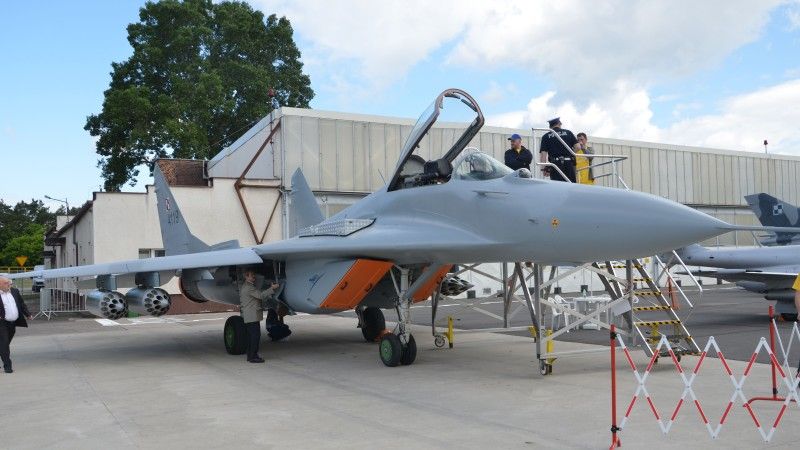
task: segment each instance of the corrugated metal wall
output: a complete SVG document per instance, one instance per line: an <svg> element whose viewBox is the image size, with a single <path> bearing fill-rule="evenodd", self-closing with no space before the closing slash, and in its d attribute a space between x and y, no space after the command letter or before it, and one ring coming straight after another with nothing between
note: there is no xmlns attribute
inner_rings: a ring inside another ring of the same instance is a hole
<svg viewBox="0 0 800 450"><path fill-rule="evenodd" d="M621 164L621 173L632 189L648 192L690 205L745 206L744 195L761 192L767 192L791 203L797 203L800 198L800 185L796 182L800 177L800 158L783 155L768 156L755 153L731 152L699 148L662 148L658 145L634 142L624 145L597 140L593 143L596 153L610 153L623 155L629 158Z"/></svg>

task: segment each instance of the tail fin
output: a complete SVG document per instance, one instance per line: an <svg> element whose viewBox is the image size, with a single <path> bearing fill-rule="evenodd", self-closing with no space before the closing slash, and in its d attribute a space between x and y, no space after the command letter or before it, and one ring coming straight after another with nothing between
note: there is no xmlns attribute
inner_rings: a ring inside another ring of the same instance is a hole
<svg viewBox="0 0 800 450"><path fill-rule="evenodd" d="M297 235L298 231L304 228L318 224L325 219L315 197L306 180L300 168L298 168L294 173L291 179L291 188L289 212L290 223L289 225L291 237Z"/></svg>
<svg viewBox="0 0 800 450"><path fill-rule="evenodd" d="M745 196L746 201L761 223L766 226L793 227L800 226L800 212L797 207L765 193L756 194Z"/></svg>
<svg viewBox="0 0 800 450"><path fill-rule="evenodd" d="M766 226L785 227L800 227L800 209L791 204L765 193L760 193L751 195L745 196L748 205L758 218L761 224ZM790 243L798 239L795 234L777 232L774 237L761 242L766 245L771 245L775 244L782 245Z"/></svg>
<svg viewBox="0 0 800 450"><path fill-rule="evenodd" d="M154 183L163 245L167 256L208 251L211 247L192 234L189 229L172 194L158 161L154 170Z"/></svg>

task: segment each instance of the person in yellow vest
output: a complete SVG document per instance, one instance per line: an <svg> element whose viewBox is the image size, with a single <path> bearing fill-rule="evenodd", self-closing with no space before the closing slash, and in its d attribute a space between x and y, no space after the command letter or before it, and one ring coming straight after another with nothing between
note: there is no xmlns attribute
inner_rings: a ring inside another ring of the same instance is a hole
<svg viewBox="0 0 800 450"><path fill-rule="evenodd" d="M795 291L794 303L798 313L798 319L796 320L800 321L800 275L799 273L793 285L793 288Z"/></svg>
<svg viewBox="0 0 800 450"><path fill-rule="evenodd" d="M590 166L594 157L588 156L579 156L582 155L589 155L594 154L593 148L588 145L588 138L585 132L579 132L577 136L578 143L575 145L574 150L576 154L576 168L577 182L581 184L595 184L592 168Z"/></svg>

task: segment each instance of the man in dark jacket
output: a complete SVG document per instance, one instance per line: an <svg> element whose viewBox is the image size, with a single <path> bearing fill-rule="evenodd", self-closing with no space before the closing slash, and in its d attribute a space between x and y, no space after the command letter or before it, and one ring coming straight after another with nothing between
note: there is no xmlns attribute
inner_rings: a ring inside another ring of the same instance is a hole
<svg viewBox="0 0 800 450"><path fill-rule="evenodd" d="M575 159L573 153L578 142L573 133L569 130L561 128L562 124L559 117L548 121L549 126L552 131L544 134L541 139L540 152L540 161L543 163L549 162L556 166L566 176L566 180L555 168L549 166L543 168L544 175L549 175L551 180L558 181L567 181L575 183L576 181ZM566 144L568 148L563 145ZM559 139L556 134L561 138Z"/></svg>
<svg viewBox="0 0 800 450"><path fill-rule="evenodd" d="M2 359L5 373L12 373L12 363L10 357L10 344L15 334L16 327L28 327L26 319L32 319L31 315L28 310L19 292L16 288L11 287L12 281L5 277L0 276L0 296L2 300L0 303L0 359Z"/></svg>
<svg viewBox="0 0 800 450"><path fill-rule="evenodd" d="M517 170L523 168L530 170L530 164L532 163L533 157L532 152L523 146L521 142L521 136L515 133L508 138L512 147L505 152L505 165L513 170Z"/></svg>

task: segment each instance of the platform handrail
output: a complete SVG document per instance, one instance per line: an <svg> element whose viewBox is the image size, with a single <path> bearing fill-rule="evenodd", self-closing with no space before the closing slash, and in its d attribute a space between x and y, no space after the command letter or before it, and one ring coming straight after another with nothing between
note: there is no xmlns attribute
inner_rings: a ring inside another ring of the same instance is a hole
<svg viewBox="0 0 800 450"><path fill-rule="evenodd" d="M619 174L617 168L617 163L628 159L626 155L604 154L582 155L576 154L570 146L562 139L560 135L549 128L542 128L532 127L532 136L536 144L537 131L542 133L540 139L547 135L548 133L552 133L565 149L575 158L581 157L588 158L610 159L611 160L596 164L591 163L587 168L580 170L587 170L611 164L612 168L612 172L610 176L623 186L625 190L630 190L629 186L625 182ZM533 161L536 167L556 167L551 163L544 163L538 162L535 157ZM569 180L562 171L558 170L564 180ZM604 174L594 178L600 178L606 176L610 174Z"/></svg>

